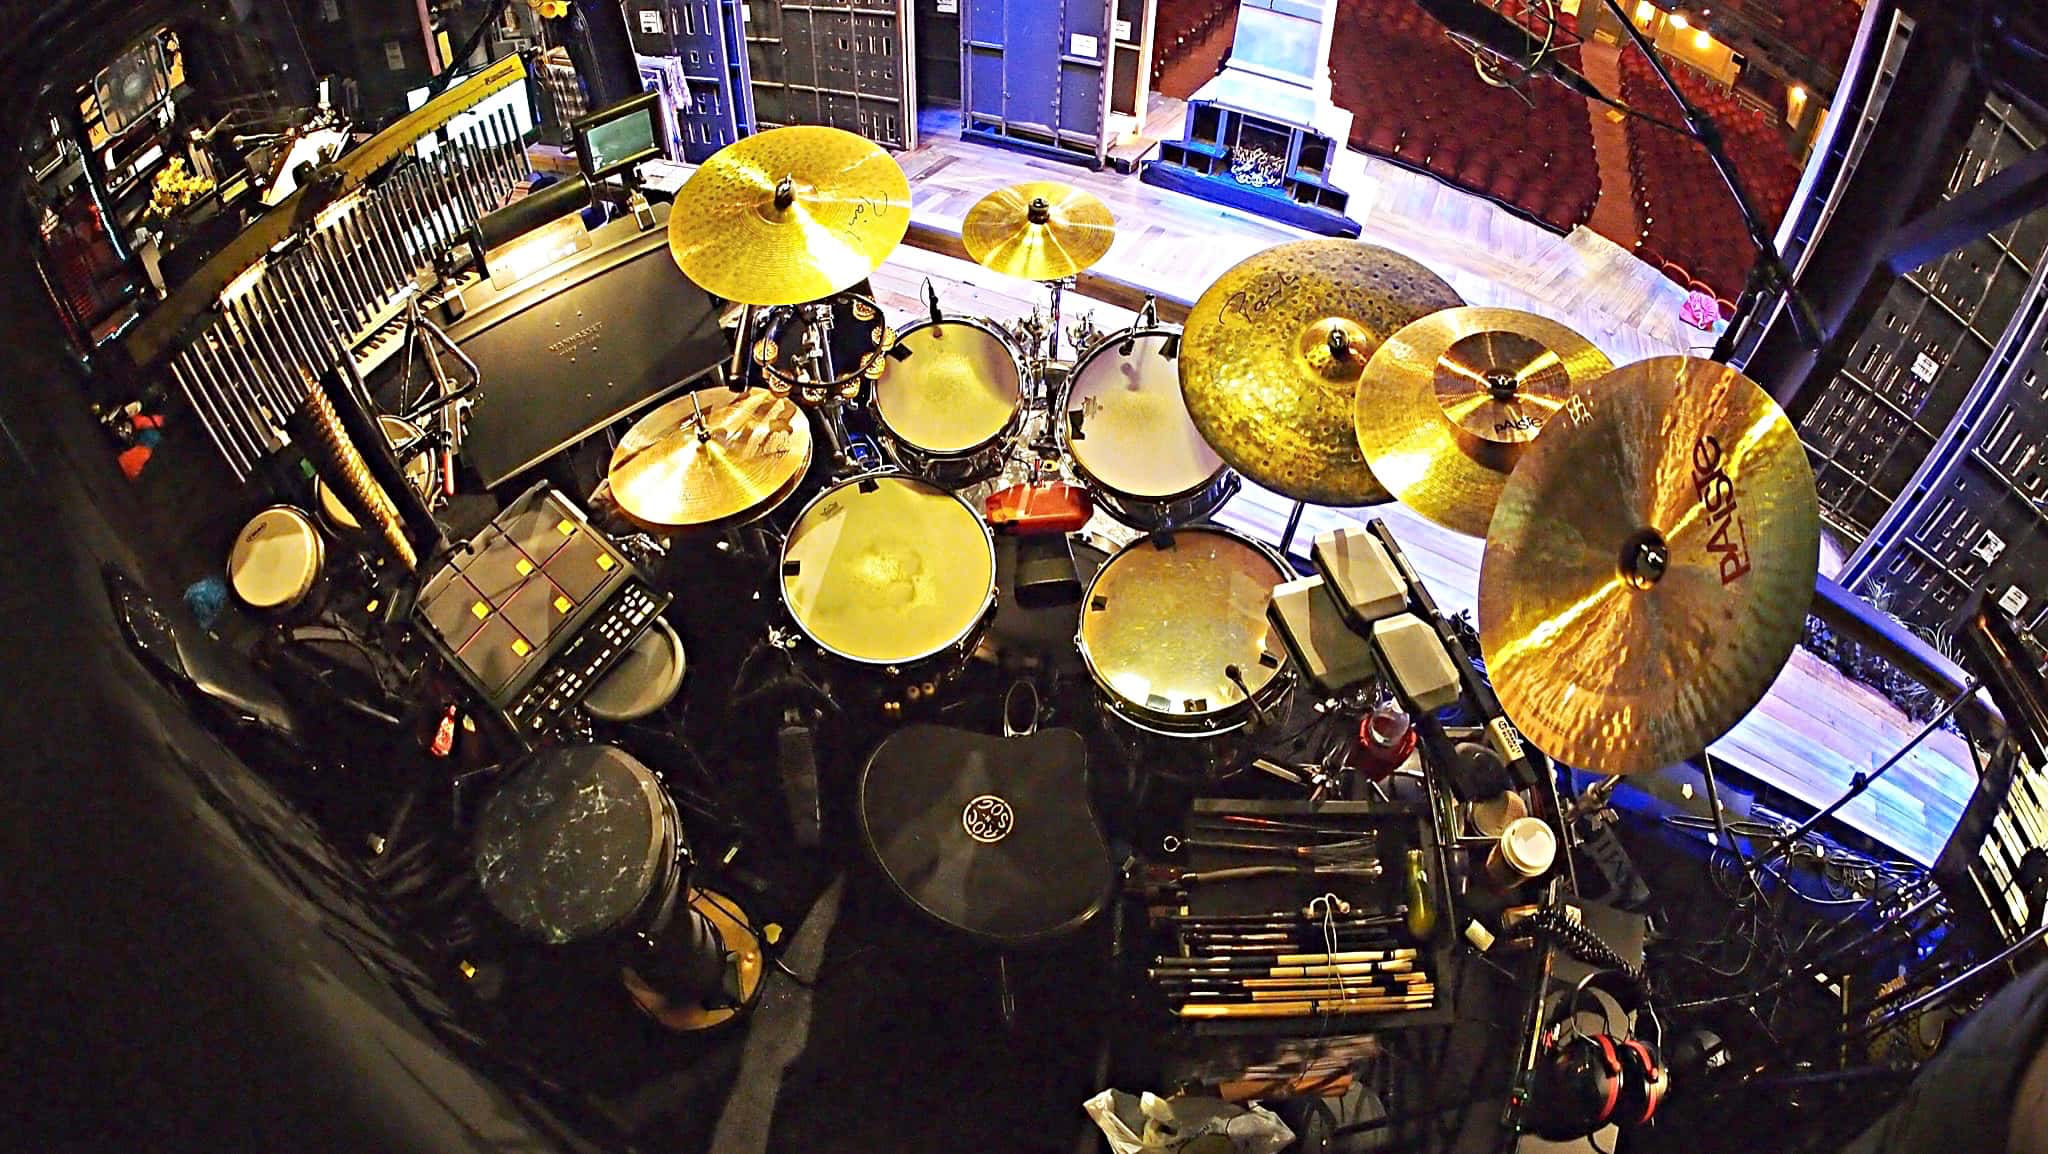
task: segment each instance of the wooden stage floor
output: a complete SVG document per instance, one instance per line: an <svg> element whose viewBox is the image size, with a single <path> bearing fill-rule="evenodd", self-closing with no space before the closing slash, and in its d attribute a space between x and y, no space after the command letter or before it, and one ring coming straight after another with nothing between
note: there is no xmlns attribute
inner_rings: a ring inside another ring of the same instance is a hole
<svg viewBox="0 0 2048 1154"><path fill-rule="evenodd" d="M1477 198L1363 154L1345 152L1334 182L1349 191L1364 240L1397 249L1429 265L1471 303L1516 307L1549 316L1582 332L1617 363L1677 352L1704 352L1713 339L1677 319L1683 292L1614 244L1584 229L1562 238ZM912 182L914 229L957 237L962 216L989 190L1025 179L1059 180L1085 187L1102 197L1118 218L1118 239L1096 271L1181 302L1191 301L1223 270L1255 251L1305 235L1286 226L1143 184L1138 179L961 141L956 133L926 128L920 147L899 157ZM1816 807L1836 799L1854 776L1884 761L1917 728L1887 701L1799 650L1761 704L1710 749L1716 760ZM1846 823L1916 862L1931 863L1956 824L1976 779L1967 749L1959 737L1942 732L1931 737L1840 815ZM1024 316L1044 300L1041 288L937 253L904 246L873 280L890 315L906 321L924 312L918 289L928 278L948 311L1006 319ZM1436 526L1396 505L1367 510L1309 508L1298 539L1305 544L1315 532L1377 516L1387 520L1447 613L1474 608L1482 543ZM1275 495L1248 485L1216 518L1226 525L1277 542L1291 506ZM1068 320L1088 311L1103 329L1127 323L1130 314L1105 303L1069 298Z"/></svg>

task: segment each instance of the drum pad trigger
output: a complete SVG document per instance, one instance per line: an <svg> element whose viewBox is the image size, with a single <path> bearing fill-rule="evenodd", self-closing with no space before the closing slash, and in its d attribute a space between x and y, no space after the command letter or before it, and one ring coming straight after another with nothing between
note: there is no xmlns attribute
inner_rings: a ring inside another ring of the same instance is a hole
<svg viewBox="0 0 2048 1154"><path fill-rule="evenodd" d="M879 487L879 482L871 477L861 478L857 483L858 491L864 494L869 494L875 492Z"/></svg>
<svg viewBox="0 0 2048 1154"><path fill-rule="evenodd" d="M1080 409L1069 409L1067 414L1070 440L1077 440L1086 439L1083 431L1084 411Z"/></svg>
<svg viewBox="0 0 2048 1154"><path fill-rule="evenodd" d="M899 342L889 349L887 355L894 360L900 362L906 360L913 355L914 350L903 343Z"/></svg>
<svg viewBox="0 0 2048 1154"><path fill-rule="evenodd" d="M790 578L798 576L801 570L801 562L796 560L788 560L783 563L781 568L783 577Z"/></svg>
<svg viewBox="0 0 2048 1154"><path fill-rule="evenodd" d="M1172 360L1177 359L1181 343L1181 334L1175 333L1168 336L1161 346L1160 354L1163 359Z"/></svg>

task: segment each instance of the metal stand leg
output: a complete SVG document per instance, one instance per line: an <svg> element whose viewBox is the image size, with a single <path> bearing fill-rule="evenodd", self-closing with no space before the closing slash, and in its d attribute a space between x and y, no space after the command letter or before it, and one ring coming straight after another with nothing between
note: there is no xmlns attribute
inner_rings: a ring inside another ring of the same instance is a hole
<svg viewBox="0 0 2048 1154"><path fill-rule="evenodd" d="M1279 550L1283 556L1288 555L1292 543L1298 531L1305 512L1305 502L1296 501L1291 510L1280 541Z"/></svg>
<svg viewBox="0 0 2048 1154"><path fill-rule="evenodd" d="M1760 855L1757 864L1759 868L1812 832L1822 823L1863 793L1949 718L1966 701L1982 687L1982 680L1973 676L1955 697L1948 702L1943 709L1888 759L1868 775L1856 774L1849 789L1832 803L1773 844Z"/></svg>

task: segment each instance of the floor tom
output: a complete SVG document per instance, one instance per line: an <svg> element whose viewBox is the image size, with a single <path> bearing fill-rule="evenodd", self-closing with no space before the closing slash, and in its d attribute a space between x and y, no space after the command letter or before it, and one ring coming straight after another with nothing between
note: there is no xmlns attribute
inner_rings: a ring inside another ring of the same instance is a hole
<svg viewBox="0 0 2048 1154"><path fill-rule="evenodd" d="M1122 725L1143 734L1179 740L1168 744L1182 757L1187 744L1239 732L1260 715L1280 716L1294 683L1282 645L1265 612L1274 586L1289 578L1285 567L1270 551L1235 533L1206 527L1148 536L1123 547L1096 574L1083 601L1077 643L1107 711Z"/></svg>

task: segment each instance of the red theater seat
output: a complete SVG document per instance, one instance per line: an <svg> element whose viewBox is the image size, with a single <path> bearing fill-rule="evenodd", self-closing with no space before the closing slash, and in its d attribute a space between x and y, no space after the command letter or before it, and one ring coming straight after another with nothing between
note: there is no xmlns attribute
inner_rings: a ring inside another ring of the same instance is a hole
<svg viewBox="0 0 2048 1154"><path fill-rule="evenodd" d="M1563 232L1589 218L1599 194L1599 179L1584 102L1553 84L1530 87L1534 108L1513 92L1486 84L1476 73L1471 58L1408 0L1340 0L1330 56L1334 99L1354 114L1350 146L1427 172L1446 183L1491 198ZM1575 62L1575 23L1567 17L1559 22L1556 38L1561 56ZM1505 0L1503 10L1538 31L1544 27L1540 9ZM1541 203L1529 201L1541 186Z"/></svg>

